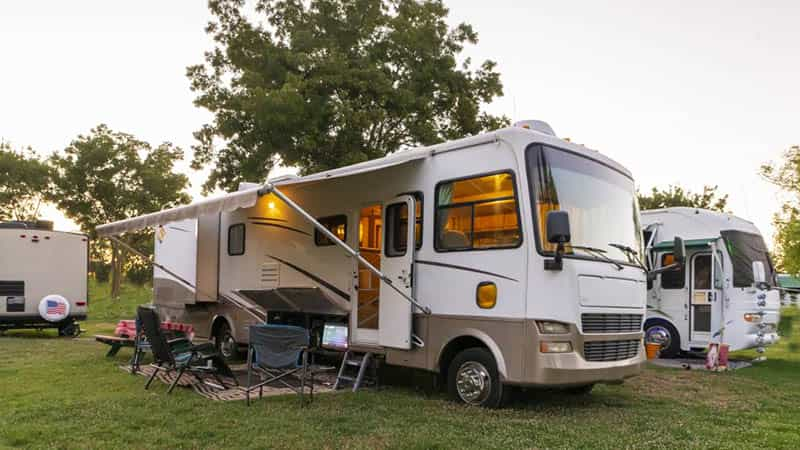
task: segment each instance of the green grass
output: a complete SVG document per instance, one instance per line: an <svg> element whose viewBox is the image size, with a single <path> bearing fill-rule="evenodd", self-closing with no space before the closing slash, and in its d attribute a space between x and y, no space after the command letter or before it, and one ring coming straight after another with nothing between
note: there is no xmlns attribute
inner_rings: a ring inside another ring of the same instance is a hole
<svg viewBox="0 0 800 450"><path fill-rule="evenodd" d="M57 338L54 333L11 333L0 339L0 447L119 448L211 448L234 447L263 448L446 448L536 448L717 447L740 448L771 447L797 448L800 439L800 318L797 308L784 310L781 332L789 337L767 351L768 361L729 374L647 368L642 375L618 386L600 386L588 397L571 397L545 392L532 393L505 410L492 411L462 406L448 401L440 394L428 395L410 388L392 387L376 392L343 393L317 396L313 405L301 410L296 397L267 398L248 408L242 403L210 402L182 388L167 397L165 386L158 383L149 391L143 391L144 378L125 374L117 368L131 356L128 348L111 360L104 357L106 348L88 338L72 339ZM132 317L135 305L146 302L150 291L126 287L124 299L112 304L108 299L106 286L92 286L91 320L85 325L90 332L109 331L119 317Z"/></svg>

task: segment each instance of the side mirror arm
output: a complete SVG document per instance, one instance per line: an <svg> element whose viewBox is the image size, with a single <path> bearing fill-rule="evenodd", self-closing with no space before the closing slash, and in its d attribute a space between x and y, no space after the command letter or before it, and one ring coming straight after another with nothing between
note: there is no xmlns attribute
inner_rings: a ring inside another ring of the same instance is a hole
<svg viewBox="0 0 800 450"><path fill-rule="evenodd" d="M672 264L656 269L647 272L647 277L648 281L654 281L657 275L666 272L674 270L678 270L683 267L683 263L677 262Z"/></svg>
<svg viewBox="0 0 800 450"><path fill-rule="evenodd" d="M560 242L557 245L556 251L553 259L546 259L544 262L544 269L548 271L559 271L563 270L563 264L564 244Z"/></svg>

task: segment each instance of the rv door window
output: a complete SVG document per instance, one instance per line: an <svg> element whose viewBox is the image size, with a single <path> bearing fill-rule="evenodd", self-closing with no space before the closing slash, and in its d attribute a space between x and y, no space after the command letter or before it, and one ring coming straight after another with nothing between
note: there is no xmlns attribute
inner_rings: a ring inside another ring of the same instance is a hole
<svg viewBox="0 0 800 450"><path fill-rule="evenodd" d="M338 238L343 241L346 241L347 233L347 219L346 215L337 215L317 219L321 224ZM315 229L315 244L318 246L329 246L334 245L334 242L320 232L319 230Z"/></svg>
<svg viewBox="0 0 800 450"><path fill-rule="evenodd" d="M240 223L229 226L228 231L228 255L233 256L243 255L245 252L245 236L246 232L244 223Z"/></svg>
<svg viewBox="0 0 800 450"><path fill-rule="evenodd" d="M386 220L385 255L391 257L405 255L407 248L408 226L408 205L405 203L390 204L386 209Z"/></svg>
<svg viewBox="0 0 800 450"><path fill-rule="evenodd" d="M685 285L685 270L682 266L679 270L672 270L664 272L660 274L662 289L683 289ZM661 257L661 267L667 266L675 262L675 258L673 253L664 253Z"/></svg>
<svg viewBox="0 0 800 450"><path fill-rule="evenodd" d="M499 248L512 248L521 245L522 238L518 210L514 177L509 171L501 173L439 183L436 190L435 247L437 251L469 250Z"/></svg>

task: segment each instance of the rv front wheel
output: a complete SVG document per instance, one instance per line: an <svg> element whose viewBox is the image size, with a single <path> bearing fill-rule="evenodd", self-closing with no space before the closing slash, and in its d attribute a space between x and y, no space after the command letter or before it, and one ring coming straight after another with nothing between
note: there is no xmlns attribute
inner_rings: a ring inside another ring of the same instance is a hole
<svg viewBox="0 0 800 450"><path fill-rule="evenodd" d="M669 323L665 321L656 319L649 321L645 324L645 342L651 342L661 344L660 357L665 358L674 358L680 353L680 337L676 329Z"/></svg>
<svg viewBox="0 0 800 450"><path fill-rule="evenodd" d="M469 348L458 353L452 361L448 370L448 390L452 399L471 405L492 408L497 408L502 406L508 396L509 388L505 387L501 382L495 360L489 351L483 348Z"/></svg>
<svg viewBox="0 0 800 450"><path fill-rule="evenodd" d="M224 321L219 326L215 334L215 344L220 355L222 355L225 360L230 361L238 359L239 356L238 345L232 333L229 325Z"/></svg>

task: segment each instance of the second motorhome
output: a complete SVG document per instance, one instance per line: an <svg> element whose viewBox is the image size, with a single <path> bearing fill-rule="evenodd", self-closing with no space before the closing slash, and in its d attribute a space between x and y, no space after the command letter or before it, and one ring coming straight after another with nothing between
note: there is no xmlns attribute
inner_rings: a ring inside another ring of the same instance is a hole
<svg viewBox="0 0 800 450"><path fill-rule="evenodd" d="M627 169L600 153L556 138L546 123L526 122L514 127L434 146L398 152L384 158L308 176L275 179L214 199L99 227L99 234L110 235L149 226L156 227L154 302L166 318L194 323L198 335L214 339L228 356L247 342L248 326L259 321L302 324L318 333L324 323L346 323L350 349L382 355L386 363L440 373L454 398L473 404L497 407L507 396L511 385L561 387L586 392L596 383L617 382L639 373L643 361L642 328L645 311L646 273L637 261L643 250L633 177Z"/></svg>
<svg viewBox="0 0 800 450"><path fill-rule="evenodd" d="M777 326L779 321L780 301L774 272L767 248L759 231L752 223L729 214L694 208L668 208L641 212L651 267L660 268L674 263L673 238L677 236L683 237L687 253L685 263L680 269L665 272L655 279L649 289L646 329L646 340L662 343L662 356L671 357L682 351L705 350L711 342L728 344L731 351L750 348L762 348L778 341Z"/></svg>

